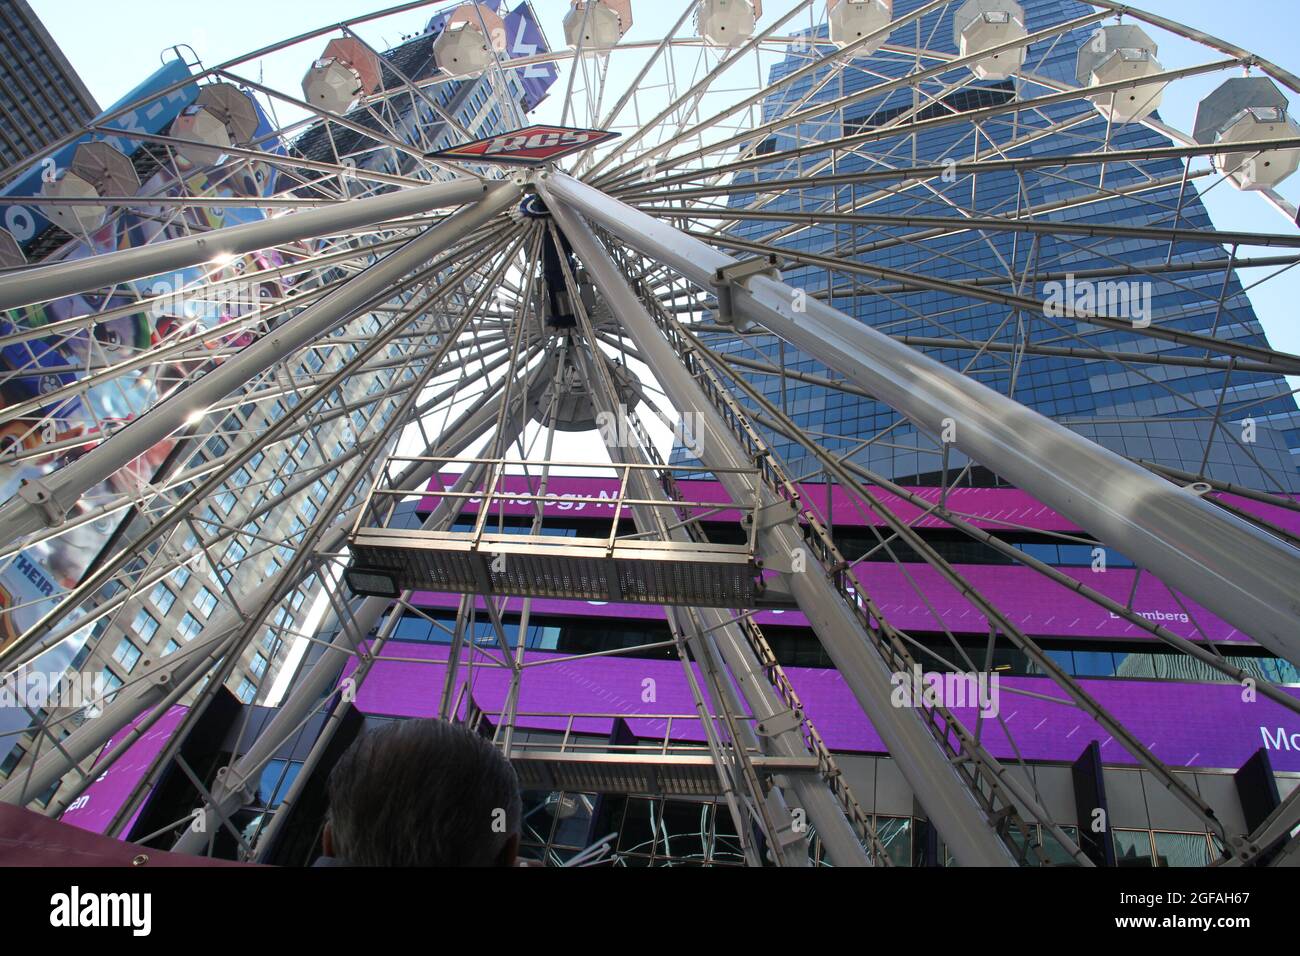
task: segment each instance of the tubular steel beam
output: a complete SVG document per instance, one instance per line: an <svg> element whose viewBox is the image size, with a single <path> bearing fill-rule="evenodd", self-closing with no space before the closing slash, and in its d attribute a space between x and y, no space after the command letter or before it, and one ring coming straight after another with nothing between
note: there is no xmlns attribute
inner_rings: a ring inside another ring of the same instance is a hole
<svg viewBox="0 0 1300 956"><path fill-rule="evenodd" d="M762 664L740 636L739 624L718 608L664 607L675 633L682 633L715 696L715 706L737 712L742 701L750 715L775 727L765 740L774 753L786 757L808 757L808 750L798 725L775 729L788 709L764 673ZM822 838L832 862L838 866L867 866L871 861L824 780L792 775L787 786L778 786L765 797L761 792L751 794L756 805L767 799L783 824L792 809L785 795L786 789L799 802ZM771 850L781 855L785 865L808 866L808 839L800 831L776 825ZM635 504L630 506L638 532L687 543L692 539L684 526L668 528L654 509ZM591 360L579 363L599 414L615 413L615 387ZM612 462L650 465L649 455L636 442L624 443L605 431L601 432ZM629 472L628 479L638 499L668 501L667 492L646 471ZM762 744L751 728L740 723L734 727L741 749ZM578 299L585 333L593 331ZM782 844L777 833L790 832L794 838ZM573 296L572 277L566 265L565 278ZM616 302L602 287L602 293L612 305ZM729 670L734 686L723 673ZM623 316L626 312L616 308L615 315ZM629 292L624 285L615 292Z"/></svg>
<svg viewBox="0 0 1300 956"><path fill-rule="evenodd" d="M734 289L733 300L739 313L854 381L933 437L951 430L956 447L1075 522L1281 657L1300 664L1300 553L1283 542L1208 504L1192 491L1176 487L1046 417L771 277L758 275ZM562 208L568 204L630 245L708 290L719 271L737 260L564 174L545 174L542 187Z"/></svg>
<svg viewBox="0 0 1300 956"><path fill-rule="evenodd" d="M436 209L461 205L485 198L489 184L476 179L463 179L397 191L370 198L336 203L328 208L314 209L149 245L36 267L0 277L0 311L46 301L127 282L291 242L338 233Z"/></svg>
<svg viewBox="0 0 1300 956"><path fill-rule="evenodd" d="M963 865L1010 866L1015 861L925 726L918 710L891 706L891 674L859 628L858 622L828 579L819 573L798 573L787 577L797 602L928 813ZM662 335L586 225L567 209L568 189L554 189L557 177L547 175L538 182L550 209L628 335L648 359L666 393L681 408L697 413L703 460L711 467L732 468L749 466L734 437ZM773 527L777 547L793 554L804 545L798 532L789 524ZM735 501L754 493L737 474L718 474Z"/></svg>
<svg viewBox="0 0 1300 956"><path fill-rule="evenodd" d="M521 192L512 180L492 187L481 201L443 220L262 338L241 350L238 354L164 400L80 458L48 476L41 484L30 483L0 508L0 540L13 541L44 526L56 525L83 493L123 467L183 425L188 416L202 412L248 380L321 335L369 302L373 297L508 207Z"/></svg>

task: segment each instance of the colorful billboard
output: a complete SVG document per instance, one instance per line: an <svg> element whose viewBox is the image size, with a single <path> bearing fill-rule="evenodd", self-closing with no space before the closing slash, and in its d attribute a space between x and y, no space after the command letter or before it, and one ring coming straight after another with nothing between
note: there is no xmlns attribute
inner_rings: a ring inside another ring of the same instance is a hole
<svg viewBox="0 0 1300 956"><path fill-rule="evenodd" d="M954 566L1015 625L1031 636L1095 639L1156 640L1150 632L1025 566L964 564ZM902 630L988 634L989 622L972 603L928 565L908 563L905 571L892 562L859 562L854 570L888 621ZM1061 567L1060 572L1173 632L1194 641L1249 643L1253 640L1185 596L1177 595L1152 575L1112 564L1103 572L1087 567ZM1078 526L1019 490L1007 488L961 488L948 491L948 506L978 528L1004 533L1009 527L1031 531L1079 533ZM557 476L548 479L544 516L607 519L613 516L619 483L613 478ZM619 617L646 620L664 620L658 606L533 599L533 614ZM883 519L856 506L845 489L834 487L829 510L835 527L884 527ZM917 529L948 528L947 522L894 495L876 488L879 500ZM1300 513L1231 496L1231 503L1300 535ZM687 500L728 503L732 500L718 482L687 479L678 483ZM756 620L763 626L808 627L807 619L796 610L757 611ZM493 507L493 515L531 517L535 503L522 498L502 497ZM459 595L418 591L413 602L427 608L455 609ZM541 479L509 475L501 483L505 494L538 494ZM808 483L801 489L811 507L826 512L826 486ZM711 521L737 521L739 512L723 510L709 515ZM915 494L928 501L938 501L939 488L915 488ZM448 473L432 480L429 487L450 488L456 477ZM506 613L519 613L523 600L509 599ZM426 513L438 500L428 495L419 504ZM470 498L465 510L475 514L482 499Z"/></svg>
<svg viewBox="0 0 1300 956"><path fill-rule="evenodd" d="M1236 770L1260 748L1267 750L1276 770L1300 772L1300 716L1264 698L1249 700L1238 685L1156 681L1083 679L1081 686L1169 766ZM668 722L660 717L674 714L671 739L700 742L704 737L680 662L610 658L565 659L562 654L526 652L527 671L520 683L520 726L540 730L564 730L567 718L543 715L620 714L640 738L664 738ZM1028 761L1074 762L1092 739L1099 742L1104 763L1128 765L1137 763L1120 744L1078 708L1063 700L1061 690L1047 678L1005 677L998 682L998 717L983 720L980 740L998 759L1015 760L1017 751ZM449 647L404 642L388 645L356 694L356 704L364 713L402 717L437 716ZM884 745L841 676L834 670L791 667L784 669L823 739L834 751L885 753ZM478 707L492 715L503 710L511 673L477 656L472 670L460 668L455 695L464 687ZM573 725L574 732L608 734L611 717L578 719ZM976 726L976 707L953 708L967 728ZM354 657L344 670L344 678L356 670ZM1300 688L1287 688L1287 692L1300 698Z"/></svg>
<svg viewBox="0 0 1300 956"><path fill-rule="evenodd" d="M0 313L0 405L0 501L12 497L23 480L37 479L85 453L105 434L144 412L202 366L190 358L185 366L155 367L81 387L91 367L117 364L151 347L256 313L264 297L281 294L283 283L241 283L238 277L263 265L282 265L281 255L252 256L119 285L112 295L84 294ZM0 570L0 648L23 632L50 607L49 599L78 583L123 516L120 510L77 525L56 538L28 547ZM263 211L249 207L136 206L77 241L72 238L45 261L78 259L262 218ZM193 165L177 153L164 163L146 166L139 196L209 195L215 198L260 196L274 191L277 171L265 163L239 163L213 170ZM173 119L198 95L193 83L170 93L161 92L190 75L183 62L171 60L121 102L157 96L108 124L124 131L120 136L98 136L131 157L143 147L129 132L166 134ZM167 439L88 492L70 517L83 516L111 496L137 491L152 478L175 444ZM52 227L33 204L3 207L19 228L15 235L28 243ZM39 670L60 673L70 662L83 635L33 664ZM36 195L41 189L44 164L38 164L4 191L11 195ZM15 338L55 323L97 315L105 318L47 336ZM191 296L188 291L207 276L207 281L229 279L228 294ZM208 348L247 344L256 332L242 331L208 340ZM0 732L26 725L26 714L0 713ZM259 107L258 138L275 131ZM54 156L56 165L72 154L71 145ZM273 140L262 149L281 149Z"/></svg>
<svg viewBox="0 0 1300 956"><path fill-rule="evenodd" d="M171 123L197 96L198 86L190 84L167 93L160 92L189 77L190 71L181 60L171 60L107 110L102 116L156 93L157 97L142 103L116 118L100 124L96 119L93 124L123 131L121 136L104 133L89 134L38 162L0 191L3 196L38 196L49 174L68 167L78 144L101 139L129 157L141 143L125 134L133 131L151 134L164 134ZM1 223L25 250L52 224L39 210L38 203L4 205Z"/></svg>
<svg viewBox="0 0 1300 956"><path fill-rule="evenodd" d="M105 833L114 816L147 772L153 761L161 752L186 714L188 708L175 704L165 713L107 770L102 773L61 815L61 821L95 833ZM100 753L100 758L111 751L115 745L131 733L143 718L142 714L106 743ZM145 800L121 832L128 833L148 800Z"/></svg>
<svg viewBox="0 0 1300 956"><path fill-rule="evenodd" d="M551 51L531 3L524 2L502 16L505 34L492 37L494 47L504 56L511 58L528 58ZM523 108L526 113L534 110L547 96L559 73L556 63L530 63L513 71L524 91ZM431 19L426 31L432 35L441 32L444 23L456 8L450 8ZM492 2L486 5L499 11L505 5Z"/></svg>

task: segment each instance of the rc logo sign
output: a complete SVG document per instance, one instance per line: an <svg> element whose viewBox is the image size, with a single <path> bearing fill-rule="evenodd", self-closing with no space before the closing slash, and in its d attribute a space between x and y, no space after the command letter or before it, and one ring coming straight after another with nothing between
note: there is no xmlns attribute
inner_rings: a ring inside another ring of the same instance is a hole
<svg viewBox="0 0 1300 956"><path fill-rule="evenodd" d="M440 158L481 161L486 163L541 164L615 138L622 134L616 132L542 125L536 125L473 141L427 154L426 158Z"/></svg>

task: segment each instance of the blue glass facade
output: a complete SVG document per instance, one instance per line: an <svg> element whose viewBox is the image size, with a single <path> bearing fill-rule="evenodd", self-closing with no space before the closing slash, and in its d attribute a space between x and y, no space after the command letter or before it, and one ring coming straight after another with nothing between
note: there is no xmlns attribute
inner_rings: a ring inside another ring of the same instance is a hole
<svg viewBox="0 0 1300 956"><path fill-rule="evenodd" d="M949 231L896 223L799 223L745 220L728 230L734 237L1042 300L1072 277L1116 284L1096 290L1156 325L1264 346L1263 330L1235 272L1226 272L1229 250L1211 243L1002 231ZM1295 488L1300 451L1300 414L1284 378L1234 371L1222 397L1222 426L1210 428L1227 370L1168 365L1132 365L966 348L926 348L927 353L1124 454L1190 470L1225 480L1265 489ZM1075 85L1077 51L1095 29L1089 26L1031 44L1023 72L1012 80L977 80L963 67L920 84L869 97L800 125L798 140L789 127L757 144L772 163L735 174L738 182L1018 157L1171 146L1164 134L1137 123L1112 126L1081 97L1035 110L1004 111L972 121L941 121L946 116L1050 95L1056 83ZM769 194L731 194L730 206L823 212L833 200L839 211L871 216L1019 217L1070 223L1210 230L1212 223L1180 160L1170 159L936 177L908 185L900 179ZM785 270L785 279L891 335L1012 344L1025 339L1040 345L1203 357L1205 351L1151 339L1136 329L1106 330L1069 317L1052 317L945 291L920 291L874 277L836 274L830 290L825 269L795 264ZM827 446L899 480L935 475L943 465L935 443L882 404L811 385L758 375L752 380ZM894 31L890 44L921 49L917 56L882 50L827 79L828 70L803 77L764 102L765 122L812 102L835 100L940 63L925 54L954 55L952 5ZM890 122L936 121L914 134L872 137L854 152L782 154L815 140L868 131ZM1029 33L1091 13L1092 8L1076 0L1023 0ZM755 339L775 365L826 375L820 364L771 340ZM790 442L770 436L797 474L814 468ZM769 76L774 82L807 63L808 52L793 50ZM1141 274L1168 264L1206 263L1205 271ZM919 8L924 0L896 0L896 18ZM747 346L720 337L716 347L744 353ZM1254 421L1254 443L1243 439L1242 421ZM884 434L868 448L859 443Z"/></svg>

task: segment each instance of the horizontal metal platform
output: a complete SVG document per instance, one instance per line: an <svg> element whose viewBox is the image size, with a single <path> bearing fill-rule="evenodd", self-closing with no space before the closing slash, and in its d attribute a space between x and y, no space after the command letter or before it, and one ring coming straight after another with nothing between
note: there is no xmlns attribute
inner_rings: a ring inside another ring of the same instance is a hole
<svg viewBox="0 0 1300 956"><path fill-rule="evenodd" d="M721 795L718 773L708 753L695 754L581 753L558 751L527 751L511 756L522 790L535 790L676 796L717 797ZM750 760L757 772L774 774L817 772L817 762L813 757L783 757L751 755Z"/></svg>
<svg viewBox="0 0 1300 956"><path fill-rule="evenodd" d="M757 567L745 546L597 538L567 538L511 534L467 534L363 527L348 539L354 562L349 578L354 589L371 594L403 589L470 594L730 608L758 607L763 588ZM361 583L370 578L374 587Z"/></svg>

